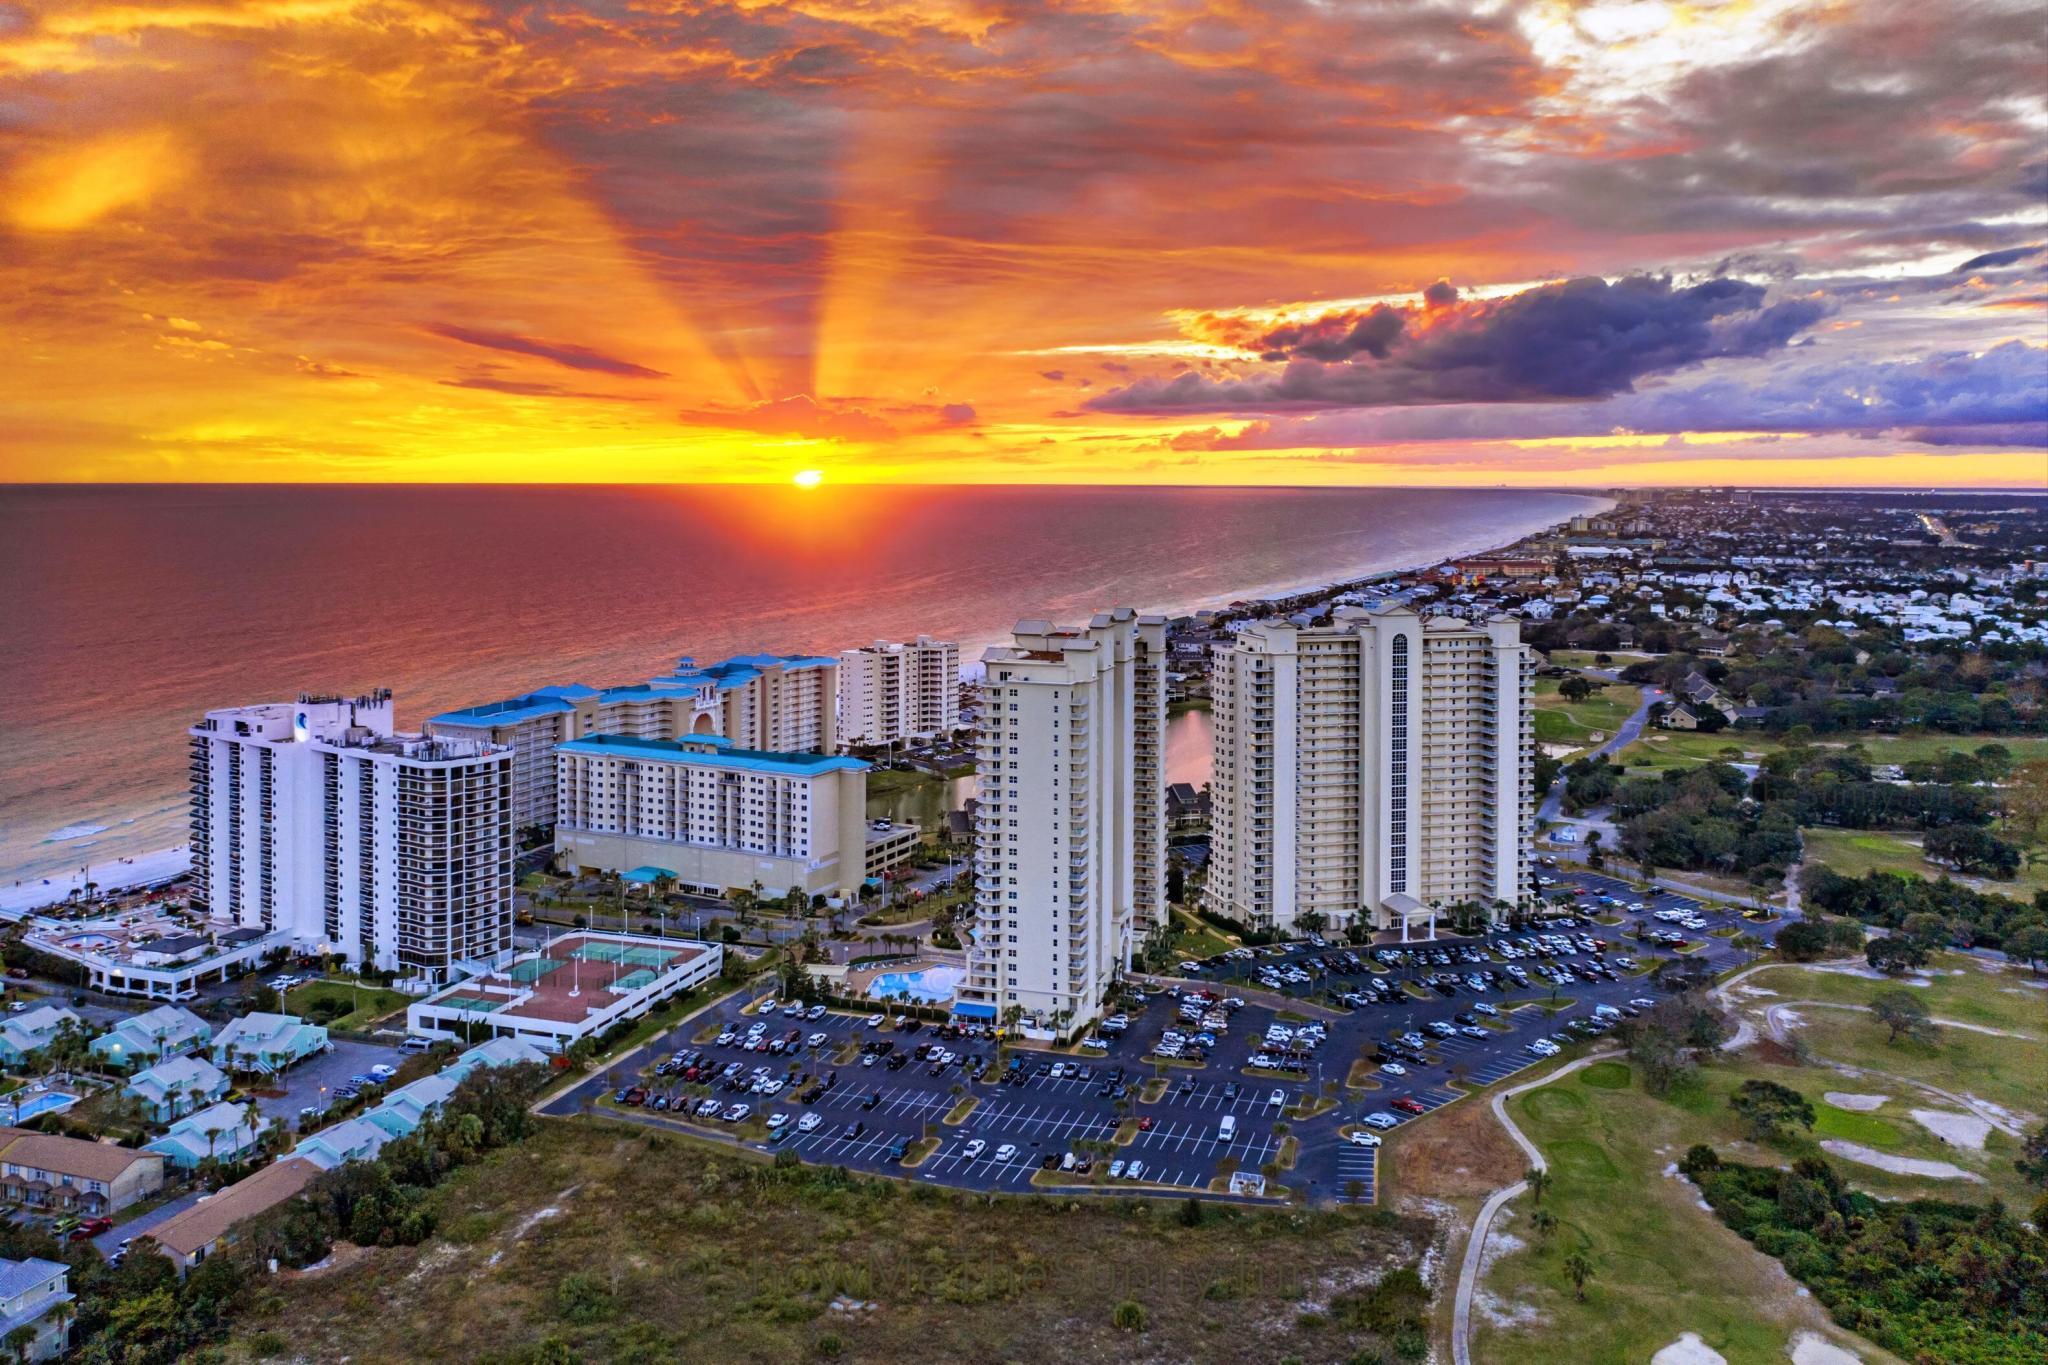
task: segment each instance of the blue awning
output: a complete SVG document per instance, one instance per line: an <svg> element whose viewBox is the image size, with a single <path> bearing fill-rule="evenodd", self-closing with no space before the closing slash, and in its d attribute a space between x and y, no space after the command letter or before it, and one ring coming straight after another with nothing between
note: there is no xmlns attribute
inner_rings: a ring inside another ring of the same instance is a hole
<svg viewBox="0 0 2048 1365"><path fill-rule="evenodd" d="M641 866L621 874L621 881L644 885L651 885L663 878L676 880L676 873L667 869L651 866Z"/></svg>
<svg viewBox="0 0 2048 1365"><path fill-rule="evenodd" d="M975 1002L955 1000L952 1012L957 1015L973 1018L993 1020L996 1016L996 1009L994 1005Z"/></svg>

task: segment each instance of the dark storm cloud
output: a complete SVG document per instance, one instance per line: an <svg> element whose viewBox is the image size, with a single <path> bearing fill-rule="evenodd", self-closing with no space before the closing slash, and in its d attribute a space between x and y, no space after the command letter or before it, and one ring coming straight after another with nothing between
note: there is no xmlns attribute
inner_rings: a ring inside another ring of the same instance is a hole
<svg viewBox="0 0 2048 1365"><path fill-rule="evenodd" d="M1186 433L1182 445L1204 449L1270 449L1605 436L1616 432L1653 433L1737 431L1884 434L1933 446L2048 446L2048 351L2012 340L1983 353L1945 352L1910 360L1880 360L1853 356L1768 368L1753 363L1742 373L1711 373L1693 382L1673 383L1596 403L1467 405L1276 416L1227 435L1219 431Z"/></svg>
<svg viewBox="0 0 2048 1365"><path fill-rule="evenodd" d="M1966 261L1956 267L1956 273L1965 273L1983 269L2001 268L2019 263L2048 251L2048 245L2036 244L1985 253Z"/></svg>
<svg viewBox="0 0 2048 1365"><path fill-rule="evenodd" d="M1506 297L1423 313L1381 305L1275 328L1248 341L1263 360L1288 362L1277 372L1217 378L1191 371L1169 379L1144 379L1104 394L1087 405L1095 410L1129 412L1229 411L1547 401L1597 398L1629 391L1637 380L1721 358L1759 356L1780 349L1827 313L1824 301L1804 297L1766 304L1764 287L1735 279L1713 279L1681 289L1665 278L1632 277L1613 282L1588 277L1541 286Z"/></svg>

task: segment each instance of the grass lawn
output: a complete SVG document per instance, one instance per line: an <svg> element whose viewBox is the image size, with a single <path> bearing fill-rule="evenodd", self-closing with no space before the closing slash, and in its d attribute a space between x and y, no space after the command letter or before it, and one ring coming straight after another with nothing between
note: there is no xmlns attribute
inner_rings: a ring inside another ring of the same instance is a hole
<svg viewBox="0 0 2048 1365"><path fill-rule="evenodd" d="M2010 750L2014 764L2048 756L2048 737L2021 736L1922 734L1895 735L1860 732L1816 737L1815 748L1843 748L1861 746L1873 764L1899 764L1936 758L1950 751L1972 752L1985 744L1996 743ZM1639 768L1690 766L1723 759L1722 750L1732 746L1744 751L1744 761L1755 761L1784 747L1777 738L1755 732L1727 730L1714 734L1648 730L1643 738L1623 749L1615 758L1625 766Z"/></svg>
<svg viewBox="0 0 2048 1365"><path fill-rule="evenodd" d="M1784 1362L1792 1335L1811 1330L1842 1339L1816 1304L1798 1295L1788 1276L1697 1205L1697 1193L1688 1182L1662 1173L1695 1140L1730 1146L1736 1135L1726 1116L1725 1095L1735 1078L1717 1070L1683 1106L1648 1096L1625 1064L1603 1063L1510 1101L1510 1113L1549 1160L1553 1183L1542 1204L1559 1223L1546 1239L1533 1230L1529 1196L1518 1198L1505 1231L1523 1245L1495 1261L1474 1314L1474 1358L1532 1364L1580 1365L1588 1361L1645 1361L1684 1332L1693 1331L1733 1365ZM1567 1255L1582 1247L1594 1265L1585 1303L1576 1302L1563 1266ZM1866 1363L1892 1358L1857 1342Z"/></svg>
<svg viewBox="0 0 2048 1365"><path fill-rule="evenodd" d="M1597 663L1595 656L1599 651L1575 650L1556 650L1549 655L1549 662L1556 666L1573 669L1620 669L1634 663L1648 660L1659 656L1624 650L1603 651L1610 657L1611 663Z"/></svg>
<svg viewBox="0 0 2048 1365"><path fill-rule="evenodd" d="M1952 872L1924 861L1919 843L1907 836L1882 832L1815 828L1801 829L1808 860L1824 864L1844 876L1859 877L1870 871L1896 872L1932 880L1946 874L1984 893L2004 895L2030 901L2037 890L2048 889L2048 866L2022 867L2013 880L2003 881L1974 877L1957 877Z"/></svg>
<svg viewBox="0 0 2048 1365"><path fill-rule="evenodd" d="M286 992L283 1003L286 1012L313 1019L309 1012L317 1003L337 1001L351 1005L350 1013L325 1021L331 1029L356 1030L367 1028L379 1018L404 1009L413 999L399 992L366 985L356 986L344 980L324 979L297 986Z"/></svg>
<svg viewBox="0 0 2048 1365"><path fill-rule="evenodd" d="M1187 959L1205 959L1227 951L1236 946L1232 941L1197 917L1176 909L1172 913L1172 950Z"/></svg>
<svg viewBox="0 0 2048 1365"><path fill-rule="evenodd" d="M1760 734L1728 731L1712 734L1652 729L1617 753L1612 760L1627 768L1655 770L1690 767L1710 762L1727 761L1731 756L1723 751L1739 750L1738 761L1756 761L1779 749L1776 741Z"/></svg>
<svg viewBox="0 0 2048 1365"><path fill-rule="evenodd" d="M759 1360L1059 1360L1345 1358L1368 1351L1394 1359L1391 1342L1345 1324L1357 1315L1328 1310L1333 1284L1355 1294L1425 1252L1428 1225L1375 1210L1334 1211L1205 1209L1194 1226L1183 1223L1184 1200L982 1196L813 1168L780 1168L674 1136L602 1120L548 1120L534 1138L461 1171L431 1195L438 1233L421 1247L370 1249L292 1285L289 1299L242 1329L282 1334L288 1356L369 1362L474 1357L481 1342L504 1354L540 1347L542 1358ZM878 1302L881 1311L853 1317L829 1310L838 1294ZM1144 1309L1143 1332L1118 1330L1111 1318L1126 1301Z"/></svg>
<svg viewBox="0 0 2048 1365"><path fill-rule="evenodd" d="M1635 688L1613 684L1580 702L1568 701L1559 695L1557 679L1537 679L1534 693L1534 731L1539 743L1593 744L1592 734L1612 735L1634 710Z"/></svg>

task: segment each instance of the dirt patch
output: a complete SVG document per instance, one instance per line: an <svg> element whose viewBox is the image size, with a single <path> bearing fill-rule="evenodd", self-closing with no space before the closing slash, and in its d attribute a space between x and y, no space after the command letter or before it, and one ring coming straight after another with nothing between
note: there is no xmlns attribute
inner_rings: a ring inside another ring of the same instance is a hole
<svg viewBox="0 0 2048 1365"><path fill-rule="evenodd" d="M1529 1163L1482 1102L1467 1100L1436 1110L1428 1124L1404 1125L1390 1142L1389 1158L1381 1162L1384 1184L1397 1185L1400 1195L1446 1200L1483 1198L1517 1179Z"/></svg>
<svg viewBox="0 0 2048 1365"><path fill-rule="evenodd" d="M1981 1150L1993 1126L1990 1121L1973 1114L1923 1109L1909 1110L1910 1117L1948 1144L1972 1150Z"/></svg>
<svg viewBox="0 0 2048 1365"><path fill-rule="evenodd" d="M1900 1157L1878 1151L1860 1144L1836 1139L1827 1139L1819 1143L1823 1150L1840 1157L1882 1169L1895 1174L1936 1179L1957 1179L1981 1183L1982 1177L1946 1162Z"/></svg>
<svg viewBox="0 0 2048 1365"><path fill-rule="evenodd" d="M1862 1365L1862 1357L1813 1332L1803 1331L1796 1334L1791 1341L1788 1353L1794 1365Z"/></svg>
<svg viewBox="0 0 2048 1365"><path fill-rule="evenodd" d="M1823 1094L1824 1101L1840 1109L1857 1112L1872 1112L1888 1102L1890 1097L1882 1095L1860 1094L1830 1091Z"/></svg>
<svg viewBox="0 0 2048 1365"><path fill-rule="evenodd" d="M1728 1365L1726 1358L1706 1344L1696 1333L1686 1332L1674 1342L1659 1350L1651 1359L1651 1365Z"/></svg>

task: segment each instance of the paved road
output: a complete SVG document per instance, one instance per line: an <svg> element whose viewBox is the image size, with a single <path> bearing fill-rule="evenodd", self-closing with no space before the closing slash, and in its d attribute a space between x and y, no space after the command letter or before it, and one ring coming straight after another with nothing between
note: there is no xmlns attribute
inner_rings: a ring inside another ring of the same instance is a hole
<svg viewBox="0 0 2048 1365"><path fill-rule="evenodd" d="M1635 741L1640 735L1646 723L1649 707L1665 698L1662 689L1645 685L1639 688L1640 699L1637 707L1608 740L1580 758L1609 755ZM1542 821L1559 820L1566 779L1561 770L1539 808L1538 818Z"/></svg>
<svg viewBox="0 0 2048 1365"><path fill-rule="evenodd" d="M162 1224L207 1197L208 1192L202 1189L195 1189L128 1222L118 1223L112 1229L93 1238L92 1243L104 1258L111 1256L123 1240L139 1236Z"/></svg>

